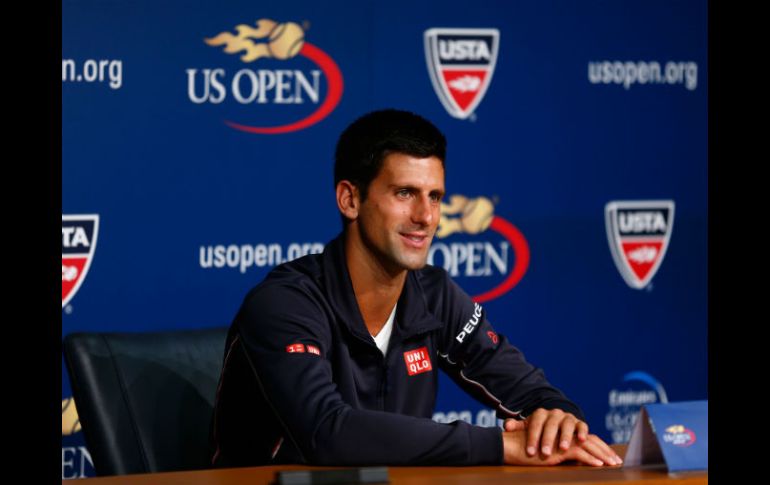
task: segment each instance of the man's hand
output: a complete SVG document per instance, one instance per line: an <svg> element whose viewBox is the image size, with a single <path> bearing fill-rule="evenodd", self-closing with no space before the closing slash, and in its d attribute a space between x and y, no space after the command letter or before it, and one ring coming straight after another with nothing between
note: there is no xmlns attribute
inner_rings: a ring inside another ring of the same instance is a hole
<svg viewBox="0 0 770 485"><path fill-rule="evenodd" d="M508 465L527 465L531 466L538 465L557 465L563 462L573 460L593 466L612 466L621 464L615 461L616 454L596 435L588 435L585 441L581 443L573 440L567 450L557 449L548 456L541 454L531 457L525 453L526 439L526 430L519 430L511 432L503 432L504 463Z"/></svg>
<svg viewBox="0 0 770 485"><path fill-rule="evenodd" d="M540 453L546 458L558 453L562 455L574 444L578 446L593 457L592 461L599 460L604 464L615 465L623 462L597 435L588 435L588 425L571 414L558 409L548 410L540 408L530 415L526 420L520 421L509 419L504 422L504 431L526 433L526 456L535 457L538 453L538 449L540 445ZM577 459L589 464L597 464L578 458L562 458L559 462L570 459ZM559 441L559 449L554 447L558 435Z"/></svg>

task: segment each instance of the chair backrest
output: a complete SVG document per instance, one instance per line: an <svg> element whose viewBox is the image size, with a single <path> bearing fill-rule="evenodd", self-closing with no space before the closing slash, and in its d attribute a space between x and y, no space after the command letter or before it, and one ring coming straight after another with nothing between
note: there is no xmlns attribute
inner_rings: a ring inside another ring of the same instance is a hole
<svg viewBox="0 0 770 485"><path fill-rule="evenodd" d="M98 476L199 469L210 467L209 430L216 390L221 370L227 327L148 333L74 333L65 336L63 348L73 393L86 443Z"/></svg>

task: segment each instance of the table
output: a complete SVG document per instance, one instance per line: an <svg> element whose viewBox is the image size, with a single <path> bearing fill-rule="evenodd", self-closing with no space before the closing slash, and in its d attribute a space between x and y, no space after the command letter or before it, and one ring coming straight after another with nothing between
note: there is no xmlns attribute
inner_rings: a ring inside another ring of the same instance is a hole
<svg viewBox="0 0 770 485"><path fill-rule="evenodd" d="M465 467L387 467L392 485L462 485L469 484L496 485L557 483L562 484L587 484L591 483L616 484L670 485L674 484L691 485L708 483L708 471L668 474L664 465L647 466L630 468L614 467L597 468L577 465L562 465L551 467L495 466ZM292 465L253 467L130 475L88 478L76 483L80 485L243 485L266 485L274 480L276 471L329 469L341 467L312 467ZM625 457L626 445L612 445L614 449L621 457ZM71 480L64 480L62 484L75 485Z"/></svg>

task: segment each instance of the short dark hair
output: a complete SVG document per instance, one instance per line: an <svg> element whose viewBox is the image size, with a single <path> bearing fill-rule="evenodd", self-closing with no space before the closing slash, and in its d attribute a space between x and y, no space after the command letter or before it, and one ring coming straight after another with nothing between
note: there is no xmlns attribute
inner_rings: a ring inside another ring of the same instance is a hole
<svg viewBox="0 0 770 485"><path fill-rule="evenodd" d="M430 121L414 113L393 109L387 109L368 113L357 119L344 130L338 141L335 154L334 181L335 189L340 180L348 180L358 188L361 200L365 200L370 183L378 175L384 160L390 153L401 153L421 158L438 157L444 165L446 150L446 138Z"/></svg>

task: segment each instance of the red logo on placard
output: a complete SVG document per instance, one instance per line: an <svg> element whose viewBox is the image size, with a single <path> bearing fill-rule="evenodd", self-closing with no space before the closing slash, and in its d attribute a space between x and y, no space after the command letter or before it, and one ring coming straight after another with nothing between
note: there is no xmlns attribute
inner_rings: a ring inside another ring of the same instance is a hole
<svg viewBox="0 0 770 485"><path fill-rule="evenodd" d="M691 430L686 428L682 425L674 425L667 428L663 436L663 441L680 447L688 447L692 445L696 442L696 438L695 433Z"/></svg>
<svg viewBox="0 0 770 485"><path fill-rule="evenodd" d="M298 343L297 343L286 346L286 351L289 353L303 353L305 352L305 348L304 344Z"/></svg>
<svg viewBox="0 0 770 485"><path fill-rule="evenodd" d="M404 358L407 370L409 376L411 376L425 372L432 371L432 367L427 347L421 347L421 348L404 352Z"/></svg>

